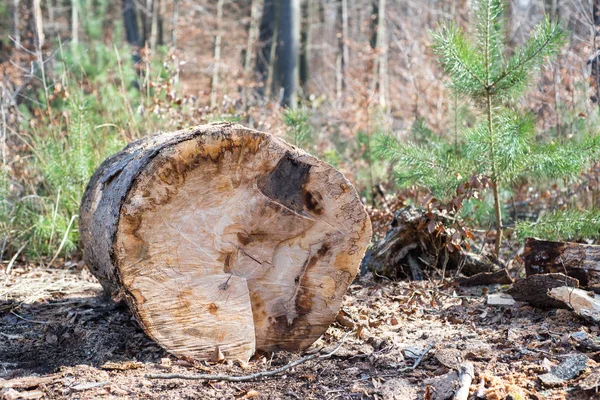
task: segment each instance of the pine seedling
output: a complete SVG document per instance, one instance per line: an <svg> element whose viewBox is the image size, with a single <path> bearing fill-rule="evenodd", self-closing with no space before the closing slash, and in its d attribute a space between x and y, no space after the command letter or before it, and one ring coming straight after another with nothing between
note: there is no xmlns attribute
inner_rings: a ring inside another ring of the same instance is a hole
<svg viewBox="0 0 600 400"><path fill-rule="evenodd" d="M515 101L523 95L541 67L545 59L556 55L564 43L565 34L561 27L547 18L535 27L529 40L509 57L505 54L506 30L503 3L499 0L474 0L473 7L475 18L473 40L469 38L463 30L451 23L444 25L433 35L434 43L433 50L439 56L441 65L449 77L449 86L455 96L469 99L479 111L478 121L473 128L462 135L461 146L452 145L438 141L428 145L403 144L393 136L384 137L379 144L379 153L396 162L402 172L399 182L417 184L428 188L435 194L448 194L474 174L488 177L492 191L496 229L495 256L499 254L503 234L501 190L523 176L557 176L578 171L582 165L578 156L575 162L564 161L565 153L574 154L575 149L566 148L552 149L552 145L540 146L535 143L535 120L527 114L516 111Z"/></svg>
<svg viewBox="0 0 600 400"><path fill-rule="evenodd" d="M292 110L294 109L287 109L283 115L283 121L288 128L286 133L287 139L291 141L296 146L305 149L307 149L314 144L315 137L313 128L310 124L310 115L306 110L302 109Z"/></svg>

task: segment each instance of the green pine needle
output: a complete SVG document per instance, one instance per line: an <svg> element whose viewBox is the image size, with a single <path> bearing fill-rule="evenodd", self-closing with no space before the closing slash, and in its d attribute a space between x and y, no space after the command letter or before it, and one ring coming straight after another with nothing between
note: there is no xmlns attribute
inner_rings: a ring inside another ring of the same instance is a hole
<svg viewBox="0 0 600 400"><path fill-rule="evenodd" d="M600 209L592 209L590 210L576 210L556 211L546 215L541 218L536 222L530 222L522 221L517 224L516 229L517 236L521 239L529 237L543 238L547 240L570 241L579 241L585 239L595 239L600 238Z"/></svg>

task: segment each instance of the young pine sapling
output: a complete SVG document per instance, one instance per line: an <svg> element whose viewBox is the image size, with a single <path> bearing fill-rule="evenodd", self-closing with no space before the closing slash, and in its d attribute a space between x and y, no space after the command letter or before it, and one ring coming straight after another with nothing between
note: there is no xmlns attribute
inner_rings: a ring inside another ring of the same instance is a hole
<svg viewBox="0 0 600 400"><path fill-rule="evenodd" d="M555 178L579 172L588 159L589 140L572 144L543 144L535 140L535 119L529 114L517 110L517 100L524 95L546 58L556 56L564 42L565 33L558 24L546 18L535 27L529 39L508 58L505 51L506 34L505 11L501 0L473 0L475 19L473 40L469 40L465 32L452 23L444 25L433 35L435 52L440 58L441 65L449 77L449 84L454 96L469 99L478 111L477 121L472 129L462 133L461 145L457 147L455 137L451 143L440 138L427 144L403 143L396 136L386 135L380 138L377 149L379 154L395 163L400 185L405 186L419 185L427 188L436 196L446 197L474 175L488 177L491 186L496 229L495 256L499 255L503 234L501 191L519 179L529 177L544 177ZM590 140L596 143L597 137Z"/></svg>

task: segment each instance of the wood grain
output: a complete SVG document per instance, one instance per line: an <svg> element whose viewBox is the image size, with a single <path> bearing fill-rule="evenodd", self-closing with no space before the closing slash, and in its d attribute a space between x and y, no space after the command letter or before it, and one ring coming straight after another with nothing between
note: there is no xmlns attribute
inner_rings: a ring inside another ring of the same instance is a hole
<svg viewBox="0 0 600 400"><path fill-rule="evenodd" d="M82 201L80 225L86 263L112 297L127 302L148 335L174 354L208 360L219 350L226 358L246 360L258 349L266 351L304 349L322 335L336 316L344 293L354 278L371 236L370 222L355 190L343 175L327 164L271 135L230 124L215 124L146 138L132 144L105 162L93 176Z"/></svg>

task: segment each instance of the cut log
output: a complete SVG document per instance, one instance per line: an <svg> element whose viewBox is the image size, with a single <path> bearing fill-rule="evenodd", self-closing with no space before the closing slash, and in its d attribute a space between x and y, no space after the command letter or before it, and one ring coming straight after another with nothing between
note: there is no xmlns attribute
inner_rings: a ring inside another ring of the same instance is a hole
<svg viewBox="0 0 600 400"><path fill-rule="evenodd" d="M228 359L248 360L255 351L302 350L314 342L336 318L345 291L354 278L371 236L370 221L356 191L344 176L327 164L271 135L231 124L216 124L148 137L131 144L104 162L94 174L85 192L80 210L80 231L86 264L112 298L126 302L147 334L174 355L209 360L217 353Z"/></svg>
<svg viewBox="0 0 600 400"><path fill-rule="evenodd" d="M524 252L522 257L526 270L527 276L539 274L558 273L563 273L578 280L581 286L596 291L600 291L600 246L575 243L540 240L532 238L526 240Z"/></svg>
<svg viewBox="0 0 600 400"><path fill-rule="evenodd" d="M533 275L516 281L511 288L507 291L515 300L525 302L537 307L544 308L566 308L566 305L561 301L556 300L548 295L549 290L563 286L578 288L579 284L578 280L559 273L554 274L547 274Z"/></svg>

